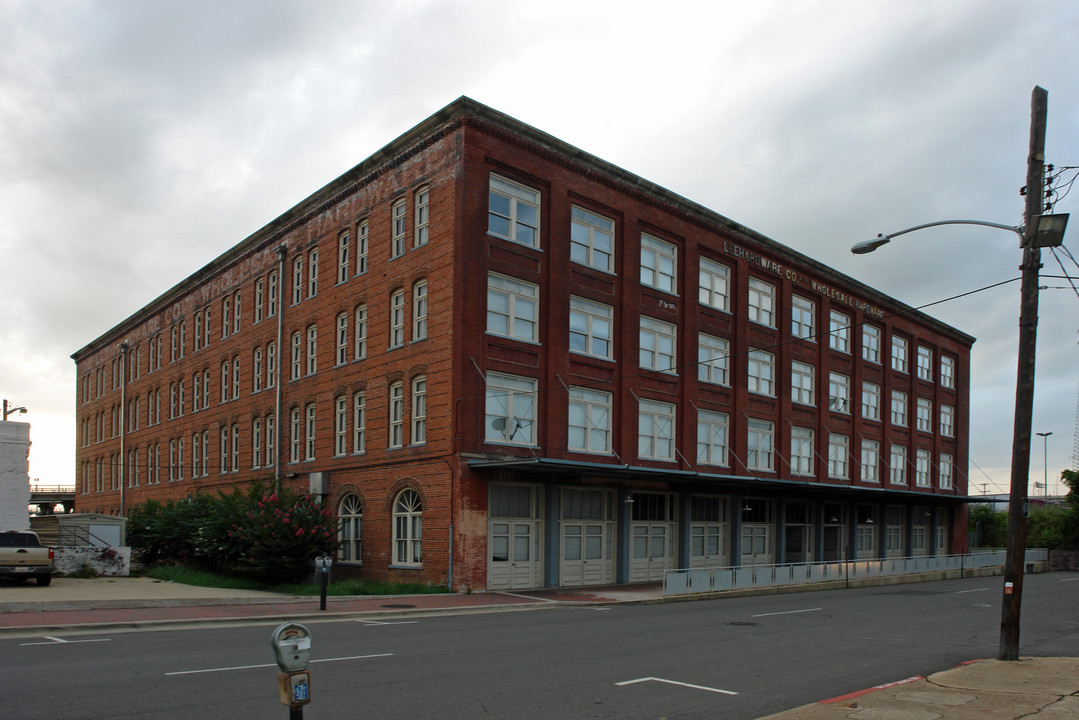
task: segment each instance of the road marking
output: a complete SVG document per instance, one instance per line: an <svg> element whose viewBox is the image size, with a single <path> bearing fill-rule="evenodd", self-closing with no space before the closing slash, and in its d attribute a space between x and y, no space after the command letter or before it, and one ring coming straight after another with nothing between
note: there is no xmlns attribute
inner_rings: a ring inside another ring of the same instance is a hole
<svg viewBox="0 0 1079 720"><path fill-rule="evenodd" d="M164 676L174 676L209 673L233 671L263 668L268 667L276 667L276 663L253 665L203 669L183 671L166 672ZM311 664L375 658L392 656L392 653L377 654L312 660Z"/></svg>
<svg viewBox="0 0 1079 720"><path fill-rule="evenodd" d="M977 592L986 591L991 588L977 588L977 589L958 591L954 594L963 594Z"/></svg>
<svg viewBox="0 0 1079 720"><path fill-rule="evenodd" d="M676 681L652 677L646 677L633 680L614 683L618 686L623 686L652 681L691 688L717 693L729 695L737 695L737 692Z"/></svg>
<svg viewBox="0 0 1079 720"><path fill-rule="evenodd" d="M556 600L548 598L530 596L522 594L507 592L498 592L498 594L530 600L536 601L549 602L557 602Z"/></svg>
<svg viewBox="0 0 1079 720"><path fill-rule="evenodd" d="M1079 578L1064 578L1066 579L1061 579L1061 582L1079 581Z"/></svg>
<svg viewBox="0 0 1079 720"><path fill-rule="evenodd" d="M381 626L386 625L415 624L419 621L385 621L363 620L362 619L357 621L358 622L367 625Z"/></svg>
<svg viewBox="0 0 1079 720"><path fill-rule="evenodd" d="M65 640L61 638L49 636L45 636L45 640L50 642L39 642L21 643L20 646L37 646L48 645L69 644L82 643L107 642L112 640L108 638L77 640Z"/></svg>
<svg viewBox="0 0 1079 720"><path fill-rule="evenodd" d="M856 698L873 692L878 690L885 689L915 682L924 679L924 676L917 675L906 679L876 686L844 695L821 701L817 704L833 704Z"/></svg>
<svg viewBox="0 0 1079 720"><path fill-rule="evenodd" d="M821 611L824 608L811 608L811 609L777 612L753 615L751 617L757 618L762 617L792 614L797 614L807 612Z"/></svg>

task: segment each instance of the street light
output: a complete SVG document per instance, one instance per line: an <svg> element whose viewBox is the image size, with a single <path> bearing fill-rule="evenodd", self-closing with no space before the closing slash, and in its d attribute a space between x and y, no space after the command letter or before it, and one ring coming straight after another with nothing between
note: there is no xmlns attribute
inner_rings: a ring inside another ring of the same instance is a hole
<svg viewBox="0 0 1079 720"><path fill-rule="evenodd" d="M1044 490L1044 498L1047 504L1048 502L1048 493L1047 470L1047 438L1053 434L1051 431L1043 433L1041 432L1035 433L1039 436L1043 438L1043 456L1044 478L1044 482L1043 486Z"/></svg>
<svg viewBox="0 0 1079 720"><path fill-rule="evenodd" d="M9 416L16 413L23 414L27 413L27 408L24 406L16 407L10 406L8 400L2 400L2 419L6 422Z"/></svg>

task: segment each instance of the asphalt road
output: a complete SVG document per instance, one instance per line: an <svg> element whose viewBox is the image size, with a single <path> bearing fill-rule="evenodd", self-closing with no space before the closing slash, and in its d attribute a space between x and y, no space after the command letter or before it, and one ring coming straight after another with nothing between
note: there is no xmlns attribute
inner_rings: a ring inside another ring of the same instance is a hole
<svg viewBox="0 0 1079 720"><path fill-rule="evenodd" d="M662 604L555 608L539 610L312 623L311 704L304 709L304 718L490 718L750 719L868 687L945 669L963 661L996 656L999 638L1000 577L861 589ZM207 625L181 630L68 635L0 640L0 668L5 684L0 717L41 718L288 718L289 712L277 699L275 666L269 640L273 625L237 627ZM1079 572L1027 576L1023 602L1022 655L1079 656Z"/></svg>

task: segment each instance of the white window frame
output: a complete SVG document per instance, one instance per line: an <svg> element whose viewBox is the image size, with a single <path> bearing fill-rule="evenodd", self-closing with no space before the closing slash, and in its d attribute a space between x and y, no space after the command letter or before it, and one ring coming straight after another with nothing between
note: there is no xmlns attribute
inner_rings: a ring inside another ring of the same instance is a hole
<svg viewBox="0 0 1079 720"><path fill-rule="evenodd" d="M404 390L402 381L396 381L389 386L388 399L389 432L388 447L394 449L403 447L404 409Z"/></svg>
<svg viewBox="0 0 1079 720"><path fill-rule="evenodd" d="M890 484L895 485L907 485L907 474L906 470L907 454L907 450L906 446L896 444L892 444L890 449L889 478Z"/></svg>
<svg viewBox="0 0 1079 720"><path fill-rule="evenodd" d="M678 250L676 245L647 234L641 233L641 244L640 281L642 285L650 287L672 294L677 294L677 256Z"/></svg>
<svg viewBox="0 0 1079 720"><path fill-rule="evenodd" d="M849 437L845 435L833 433L829 433L828 468L829 477L835 479L849 479Z"/></svg>
<svg viewBox="0 0 1079 720"><path fill-rule="evenodd" d="M339 233L338 238L338 258L337 285L344 284L351 276L350 269L350 234L348 230L344 230Z"/></svg>
<svg viewBox="0 0 1079 720"><path fill-rule="evenodd" d="M748 470L774 471L774 423L760 419L748 418L747 425L747 449L746 466Z"/></svg>
<svg viewBox="0 0 1079 720"><path fill-rule="evenodd" d="M673 375L677 373L677 360L676 356L677 338L677 329L675 325L657 319L642 315L640 319L639 340L639 363L642 368Z"/></svg>
<svg viewBox="0 0 1079 720"><path fill-rule="evenodd" d="M403 288L399 288L390 295L390 326L389 349L393 349L403 347L405 340L405 296Z"/></svg>
<svg viewBox="0 0 1079 720"><path fill-rule="evenodd" d="M293 261L293 276L292 299L292 305L296 305L302 302L304 285L303 278L303 272L304 258L303 254L298 254Z"/></svg>
<svg viewBox="0 0 1079 720"><path fill-rule="evenodd" d="M394 498L393 523L393 566L422 567L422 502L418 493L412 489L405 489Z"/></svg>
<svg viewBox="0 0 1079 720"><path fill-rule="evenodd" d="M427 338L428 302L428 284L427 280L419 280L413 284L412 331L412 343Z"/></svg>
<svg viewBox="0 0 1079 720"><path fill-rule="evenodd" d="M698 409L697 420L697 462L701 464L726 467L729 463L729 416L725 413Z"/></svg>
<svg viewBox="0 0 1079 720"><path fill-rule="evenodd" d="M931 383L933 379L933 352L931 348L923 345L918 345L916 359L916 373L918 378Z"/></svg>
<svg viewBox="0 0 1079 720"><path fill-rule="evenodd" d="M365 219L357 222L356 243L356 277L366 273L368 268L369 226L369 221Z"/></svg>
<svg viewBox="0 0 1079 720"><path fill-rule="evenodd" d="M851 319L849 315L831 309L829 319L829 347L835 351L846 354L850 354L850 327Z"/></svg>
<svg viewBox="0 0 1079 720"><path fill-rule="evenodd" d="M366 304L361 304L356 307L354 313L354 323L353 360L360 360L365 359L367 355L367 308Z"/></svg>
<svg viewBox="0 0 1079 720"><path fill-rule="evenodd" d="M411 396L410 441L411 445L421 445L426 443L427 410L426 406L427 396L427 381L426 376L421 375L413 378L411 385Z"/></svg>
<svg viewBox="0 0 1079 720"><path fill-rule="evenodd" d="M864 361L879 365L881 362L880 351L881 353L881 329L875 325L865 324L862 329L862 356Z"/></svg>
<svg viewBox="0 0 1079 720"><path fill-rule="evenodd" d="M307 297L310 298L316 297L318 292L319 266L319 248L316 246L309 251L308 266L308 278Z"/></svg>
<svg viewBox="0 0 1079 720"><path fill-rule="evenodd" d="M939 414L940 422L939 429L941 436L948 437L954 437L954 407L947 404L941 404L939 407Z"/></svg>
<svg viewBox="0 0 1079 720"><path fill-rule="evenodd" d="M353 429L352 454L361 454L365 452L366 414L366 399L364 390L353 393Z"/></svg>
<svg viewBox="0 0 1079 720"><path fill-rule="evenodd" d="M567 449L573 452L610 455L612 448L612 393L581 387L569 387Z"/></svg>
<svg viewBox="0 0 1079 720"><path fill-rule="evenodd" d="M304 461L315 461L316 437L316 407L315 403L308 403L305 407L305 446Z"/></svg>
<svg viewBox="0 0 1079 720"><path fill-rule="evenodd" d="M797 295L793 295L791 301L791 329L792 337L816 342L816 303L810 299Z"/></svg>
<svg viewBox="0 0 1079 720"><path fill-rule="evenodd" d="M608 360L612 359L613 347L613 307L575 296L571 296L569 315L569 348L570 352Z"/></svg>
<svg viewBox="0 0 1079 720"><path fill-rule="evenodd" d="M488 234L497 237L532 248L540 248L540 220L542 195L539 191L492 173L489 178ZM505 231L492 227L496 222L500 225L505 224ZM507 204L505 208L500 207L496 209L495 202Z"/></svg>
<svg viewBox="0 0 1079 720"><path fill-rule="evenodd" d="M942 353L940 356L940 386L946 388L955 389L955 359Z"/></svg>
<svg viewBox="0 0 1079 720"><path fill-rule="evenodd" d="M393 203L391 210L391 224L392 234L390 260L403 256L406 250L407 203L405 199L401 198Z"/></svg>
<svg viewBox="0 0 1079 720"><path fill-rule="evenodd" d="M795 403L808 406L815 406L815 374L816 368L811 364L798 361L791 361L791 400Z"/></svg>
<svg viewBox="0 0 1079 720"><path fill-rule="evenodd" d="M922 398L918 397L916 401L916 430L929 433L933 430L933 421L932 401L927 398Z"/></svg>
<svg viewBox="0 0 1079 720"><path fill-rule="evenodd" d="M850 377L841 373L829 372L829 409L833 412L843 414L851 414L850 401Z"/></svg>
<svg viewBox="0 0 1079 720"><path fill-rule="evenodd" d="M615 225L613 220L575 205L571 207L570 259L574 262L605 272L612 273L614 266L614 237Z"/></svg>
<svg viewBox="0 0 1079 720"><path fill-rule="evenodd" d="M814 461L815 433L814 429L791 425L790 468L792 474L810 476L814 474Z"/></svg>
<svg viewBox="0 0 1079 720"><path fill-rule="evenodd" d="M752 322L769 327L775 328L776 287L772 284L751 276L748 281L748 319Z"/></svg>
<svg viewBox="0 0 1079 720"><path fill-rule="evenodd" d="M306 351L307 355L306 362L306 375L309 376L316 374L317 370L317 324L312 324L307 327L306 334Z"/></svg>
<svg viewBox="0 0 1079 720"><path fill-rule="evenodd" d="M931 468L931 454L929 450L923 449L917 449L915 461L915 487L928 488L932 487Z"/></svg>
<svg viewBox="0 0 1079 720"><path fill-rule="evenodd" d="M879 466L880 461L879 450L879 441L863 439L861 445L861 479L863 482L880 483Z"/></svg>
<svg viewBox="0 0 1079 720"><path fill-rule="evenodd" d="M948 490L952 489L953 470L954 468L952 455L948 453L941 453L939 458L938 473L938 485L940 490Z"/></svg>
<svg viewBox="0 0 1079 720"><path fill-rule="evenodd" d="M539 316L539 286L502 274L488 273L488 281L487 322L486 333L533 343L538 342ZM492 301L505 303L505 308L492 307ZM492 328L492 319L499 321Z"/></svg>
<svg viewBox="0 0 1079 720"><path fill-rule="evenodd" d="M698 381L725 386L729 386L729 340L701 332L698 336Z"/></svg>
<svg viewBox="0 0 1079 720"><path fill-rule="evenodd" d="M347 396L342 395L335 397L334 454L335 457L340 457L345 455L347 451L348 428L347 425L349 405Z"/></svg>
<svg viewBox="0 0 1079 720"><path fill-rule="evenodd" d="M345 312L337 314L336 323L336 336L335 359L335 366L341 366L347 364L348 360L349 340L349 314Z"/></svg>
<svg viewBox="0 0 1079 720"><path fill-rule="evenodd" d="M775 396L775 355L766 351L751 349L748 354L747 361L747 392L771 397Z"/></svg>
<svg viewBox="0 0 1079 720"><path fill-rule="evenodd" d="M414 249L427 245L429 241L429 208L430 192L428 186L424 186L415 190L414 197Z"/></svg>
<svg viewBox="0 0 1079 720"><path fill-rule="evenodd" d="M893 335L891 339L891 365L892 369L905 374L909 372L908 357L909 343L905 338Z"/></svg>
<svg viewBox="0 0 1079 720"><path fill-rule="evenodd" d="M492 372L487 372L486 379L485 441L489 443L531 446L535 445L537 434L537 421L538 383L537 379Z"/></svg>
<svg viewBox="0 0 1079 720"><path fill-rule="evenodd" d="M909 401L907 393L897 390L892 390L890 401L890 417L892 425L899 427L908 427L908 407Z"/></svg>
<svg viewBox="0 0 1079 720"><path fill-rule="evenodd" d="M647 399L639 399L638 433L638 457L647 460L674 461L675 456L675 405Z"/></svg>
<svg viewBox="0 0 1079 720"><path fill-rule="evenodd" d="M699 260L699 302L703 305L724 312L729 312L730 284L730 269L726 266L702 256Z"/></svg>
<svg viewBox="0 0 1079 720"><path fill-rule="evenodd" d="M861 402L862 418L866 420L880 421L881 417L880 402L880 396L881 388L879 384L863 381L862 386L862 397Z"/></svg>

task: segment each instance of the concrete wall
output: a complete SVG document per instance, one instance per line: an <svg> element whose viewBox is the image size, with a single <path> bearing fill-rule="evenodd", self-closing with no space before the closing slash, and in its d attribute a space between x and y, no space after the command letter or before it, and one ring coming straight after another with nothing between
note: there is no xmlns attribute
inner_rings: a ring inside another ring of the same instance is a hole
<svg viewBox="0 0 1079 720"><path fill-rule="evenodd" d="M111 548L97 547L78 547L62 546L55 548L55 564L56 572L60 574L70 574L76 572L85 565L89 566L103 576L129 576L131 549L127 547L115 547Z"/></svg>
<svg viewBox="0 0 1079 720"><path fill-rule="evenodd" d="M30 425L26 423L0 421L0 531L23 530L29 528L29 515L28 506L30 499L29 476L28 472L29 432Z"/></svg>

